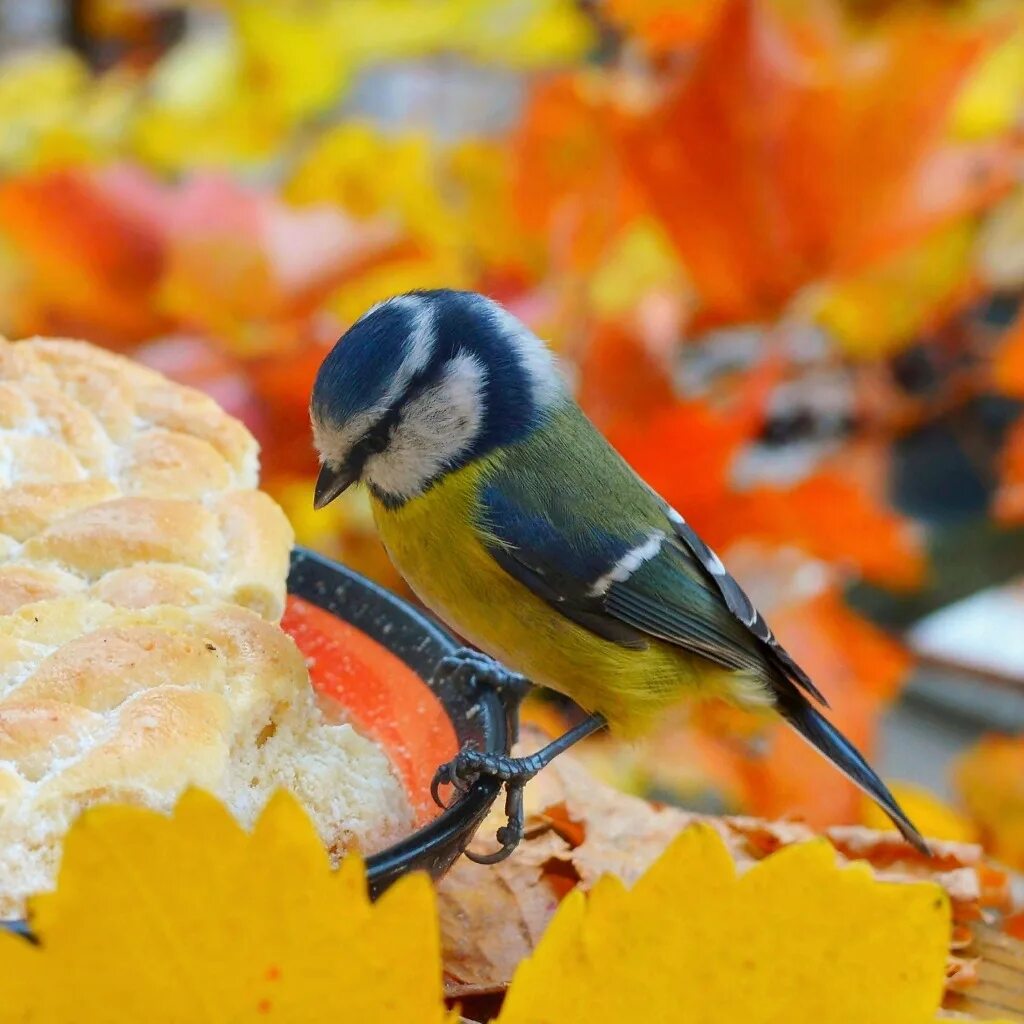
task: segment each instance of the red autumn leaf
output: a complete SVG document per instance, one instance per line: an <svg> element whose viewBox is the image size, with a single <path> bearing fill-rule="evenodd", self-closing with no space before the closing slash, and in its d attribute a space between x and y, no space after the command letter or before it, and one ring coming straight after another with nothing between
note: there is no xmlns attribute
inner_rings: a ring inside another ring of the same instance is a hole
<svg viewBox="0 0 1024 1024"><path fill-rule="evenodd" d="M296 352L274 353L253 361L249 367L252 386L261 399L265 413L265 423L273 427L257 434L261 444L261 464L267 476L302 475L313 477L317 470L317 459L309 434L309 398L315 376L327 350L324 346L310 342Z"/></svg>
<svg viewBox="0 0 1024 1024"><path fill-rule="evenodd" d="M754 412L727 413L698 401L676 403L655 411L645 418L616 423L607 431L611 442L641 476L672 505L677 508L704 533L731 492L729 473L734 458L753 433L758 421Z"/></svg>
<svg viewBox="0 0 1024 1024"><path fill-rule="evenodd" d="M732 0L690 67L646 116L618 118L622 156L645 186L647 200L662 219L712 319L742 319L774 316L806 285L827 276L855 272L917 240L944 223L993 199L1009 183L1009 163L1004 154L952 151L942 141L952 103L965 76L986 45L986 36L943 19L909 16L889 23L886 33L850 40L834 21L813 15L791 25L762 0Z"/></svg>
<svg viewBox="0 0 1024 1024"><path fill-rule="evenodd" d="M338 284L393 252L396 242L395 229L382 221L357 222L335 207L321 205L294 210L269 193L254 190L220 175L197 175L174 186L166 186L145 172L129 167L113 167L97 174L98 186L121 207L146 222L163 241L167 252L158 302L180 325L218 338L243 355L297 350L305 344L309 319Z"/></svg>
<svg viewBox="0 0 1024 1024"><path fill-rule="evenodd" d="M817 827L839 823L854 823L860 819L861 791L791 729L778 725L771 728L764 757L749 757L742 760L746 784L746 800L752 814L771 817L795 816ZM849 692L834 696L830 691L830 717L853 743L870 757L875 743L879 710L877 701L862 693Z"/></svg>
<svg viewBox="0 0 1024 1024"><path fill-rule="evenodd" d="M0 231L15 244L28 270L27 293L19 296L24 307L13 310L20 332L83 336L114 345L126 345L161 332L166 323L154 303L155 289L164 270L164 253L160 237L145 220L119 205L82 172L58 171L37 176L11 179L0 185Z"/></svg>
<svg viewBox="0 0 1024 1024"><path fill-rule="evenodd" d="M813 678L828 692L829 700L843 692L862 692L884 701L894 698L905 680L913 660L900 644L846 606L837 590L827 589L809 600L773 611L770 615L774 629L790 652Z"/></svg>
<svg viewBox="0 0 1024 1024"><path fill-rule="evenodd" d="M762 421L763 393L773 374L770 366L747 381L736 405L721 409L696 400L658 405L657 390L652 391L654 410L644 415L642 396L631 392L626 366L609 402L614 403L618 394L627 397L626 415L611 419L606 428L610 441L645 480L685 515L712 546L723 550L743 539L756 539L775 545L789 545L884 585L899 587L919 586L926 570L921 540L909 522L886 506L866 484L839 469L823 469L790 487L761 485L739 490L732 481L733 464L742 449L752 441ZM615 369L621 359L628 358L629 347L618 337L604 339L610 350L600 351L589 368ZM608 388L598 388L584 370L583 382L588 408L606 397ZM645 367L641 380L650 375Z"/></svg>
<svg viewBox="0 0 1024 1024"><path fill-rule="evenodd" d="M578 399L589 415L605 431L617 423L627 423L637 417L647 417L652 409L669 407L675 402L670 377L670 367L663 365L634 333L614 324L598 325L589 338L578 359L579 375Z"/></svg>

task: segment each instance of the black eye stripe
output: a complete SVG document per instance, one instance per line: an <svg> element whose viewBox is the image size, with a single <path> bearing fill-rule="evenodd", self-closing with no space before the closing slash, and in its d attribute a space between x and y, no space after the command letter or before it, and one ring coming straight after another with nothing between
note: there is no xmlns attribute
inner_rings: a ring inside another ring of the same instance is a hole
<svg viewBox="0 0 1024 1024"><path fill-rule="evenodd" d="M385 451L389 444L395 427L401 419L406 405L420 394L429 386L441 379L442 373L456 353L438 350L427 364L410 379L403 392L395 401L391 408L366 432L352 448L345 463L357 476L361 476L366 462L372 455Z"/></svg>

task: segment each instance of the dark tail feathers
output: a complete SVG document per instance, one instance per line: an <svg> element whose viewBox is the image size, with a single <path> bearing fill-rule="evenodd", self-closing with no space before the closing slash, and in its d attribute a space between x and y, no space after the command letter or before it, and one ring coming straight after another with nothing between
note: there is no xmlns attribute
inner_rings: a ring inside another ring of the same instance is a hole
<svg viewBox="0 0 1024 1024"><path fill-rule="evenodd" d="M827 757L884 810L906 840L924 855L930 856L930 851L924 839L907 817L889 790L860 753L845 737L794 688L788 685L783 693L776 690L778 711L806 740Z"/></svg>

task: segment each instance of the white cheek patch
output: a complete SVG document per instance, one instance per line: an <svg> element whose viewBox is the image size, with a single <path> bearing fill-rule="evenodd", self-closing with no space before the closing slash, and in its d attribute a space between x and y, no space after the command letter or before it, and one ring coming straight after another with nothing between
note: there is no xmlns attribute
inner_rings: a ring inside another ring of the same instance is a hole
<svg viewBox="0 0 1024 1024"><path fill-rule="evenodd" d="M364 477L376 489L404 500L419 494L438 473L469 448L478 435L485 411L485 369L474 355L461 353L446 364L441 379L406 404L385 451L370 457L365 464Z"/></svg>
<svg viewBox="0 0 1024 1024"><path fill-rule="evenodd" d="M415 375L420 372L430 363L436 344L434 306L419 296L407 295L389 299L375 305L361 317L360 322L386 306L405 309L411 317L411 328L405 340L405 355L387 389L372 407L352 416L342 428L319 422L311 415L314 443L321 461L334 465L343 465L352 448L397 402Z"/></svg>

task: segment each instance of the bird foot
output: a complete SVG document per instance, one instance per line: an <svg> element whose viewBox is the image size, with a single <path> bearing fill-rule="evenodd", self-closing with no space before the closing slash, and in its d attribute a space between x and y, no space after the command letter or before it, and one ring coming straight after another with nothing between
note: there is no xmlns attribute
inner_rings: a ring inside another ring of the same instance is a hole
<svg viewBox="0 0 1024 1024"><path fill-rule="evenodd" d="M454 653L446 656L438 663L436 673L446 675L459 685L467 686L485 683L499 690L507 691L517 703L523 699L532 687L531 683L523 676L513 672L483 653L470 648L462 648Z"/></svg>
<svg viewBox="0 0 1024 1024"><path fill-rule="evenodd" d="M440 785L451 785L458 795L464 793L481 778L486 777L496 779L503 783L506 791L505 808L507 822L497 830L496 837L500 845L499 849L489 854L477 854L466 850L466 856L478 864L493 864L505 859L515 850L525 834L525 817L523 799L523 790L526 783L535 776L543 765L535 755L519 758L485 753L465 748L455 758L439 767L431 783L431 794L437 806L446 807L439 795Z"/></svg>
<svg viewBox="0 0 1024 1024"><path fill-rule="evenodd" d="M512 744L518 740L518 706L533 687L527 678L504 667L498 662L479 651L469 648L462 648L440 660L435 671L435 675L444 675L461 687L467 688L485 684L501 694L508 713L508 724Z"/></svg>

